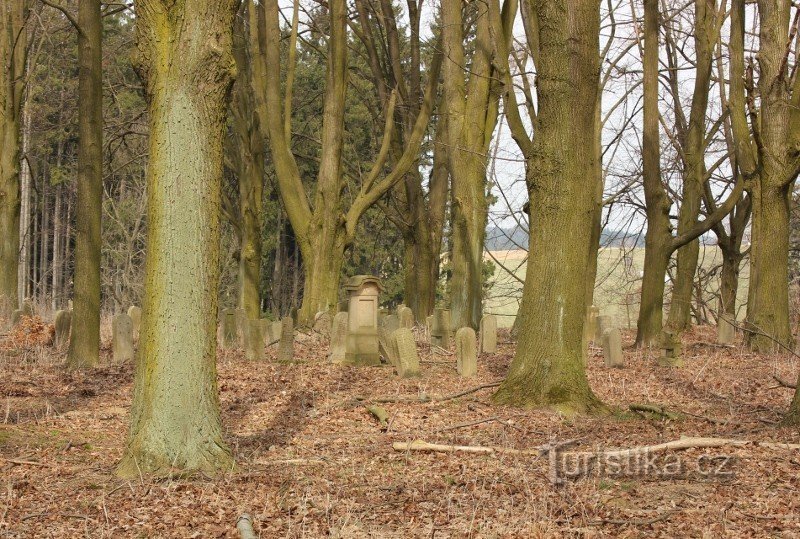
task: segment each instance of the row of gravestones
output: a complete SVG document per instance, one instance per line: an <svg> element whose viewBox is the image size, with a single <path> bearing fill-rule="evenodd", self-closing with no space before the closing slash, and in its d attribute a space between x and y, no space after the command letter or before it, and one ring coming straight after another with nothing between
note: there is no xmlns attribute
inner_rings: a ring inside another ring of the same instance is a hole
<svg viewBox="0 0 800 539"><path fill-rule="evenodd" d="M137 306L130 306L127 313L116 314L112 320L112 353L114 362L124 362L134 359L134 342L138 339L141 323L142 309ZM55 313L54 322L55 333L54 338L54 345L59 348L69 344L72 324L72 310L60 310Z"/></svg>
<svg viewBox="0 0 800 539"><path fill-rule="evenodd" d="M602 344L604 362L607 367L618 368L624 368L624 357L622 349L622 342L621 333L619 329L613 326L612 317L605 315L601 315L598 307L594 306L589 307L586 325L587 340Z"/></svg>
<svg viewBox="0 0 800 539"><path fill-rule="evenodd" d="M451 335L453 335L451 323L450 311L447 309L435 309L433 314L427 318L426 323L430 337L430 345L448 349ZM497 349L497 316L488 314L483 316L480 322L480 353L496 353Z"/></svg>
<svg viewBox="0 0 800 539"><path fill-rule="evenodd" d="M278 361L290 361L293 356L294 325L292 317L286 317L279 321L272 321L268 319L248 319L244 309L223 309L220 316L221 321L223 346L228 349L242 346L245 350L245 354L248 360L264 360L264 344L269 346L278 342Z"/></svg>

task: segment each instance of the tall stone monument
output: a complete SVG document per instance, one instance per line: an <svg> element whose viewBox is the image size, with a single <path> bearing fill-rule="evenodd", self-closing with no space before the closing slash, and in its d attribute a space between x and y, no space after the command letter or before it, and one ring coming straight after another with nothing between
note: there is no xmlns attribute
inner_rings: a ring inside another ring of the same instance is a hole
<svg viewBox="0 0 800 539"><path fill-rule="evenodd" d="M480 328L480 351L483 353L496 353L497 349L497 317L494 315L486 315L481 319Z"/></svg>
<svg viewBox="0 0 800 539"><path fill-rule="evenodd" d="M347 312L340 312L334 315L331 333L329 360L334 363L342 363L345 359L348 324L348 320L349 316Z"/></svg>
<svg viewBox="0 0 800 539"><path fill-rule="evenodd" d="M133 336L133 326L131 318L126 314L122 313L115 316L112 320L112 346L113 360L118 363L129 361L133 360L134 355Z"/></svg>
<svg viewBox="0 0 800 539"><path fill-rule="evenodd" d="M729 346L733 344L735 339L735 324L732 316L728 314L721 314L718 319L717 326L717 344Z"/></svg>
<svg viewBox="0 0 800 539"><path fill-rule="evenodd" d="M449 348L451 332L451 322L450 311L449 309L437 308L434 311L431 327L431 345L440 347L445 349Z"/></svg>
<svg viewBox="0 0 800 539"><path fill-rule="evenodd" d="M403 378L408 378L420 375L419 360L413 333L410 328L400 328L391 334L390 338L391 342L391 347L395 356L393 363L399 376Z"/></svg>
<svg viewBox="0 0 800 539"><path fill-rule="evenodd" d="M141 326L142 309L139 307L134 305L129 307L127 315L132 319L133 334L135 339L138 339Z"/></svg>
<svg viewBox="0 0 800 539"><path fill-rule="evenodd" d="M397 315L399 322L399 327L402 328L412 329L414 326L414 314L412 310L408 307L402 304L397 311Z"/></svg>
<svg viewBox="0 0 800 539"><path fill-rule="evenodd" d="M223 343L225 348L235 348L237 341L236 316L234 309L224 309L222 312L222 321Z"/></svg>
<svg viewBox="0 0 800 539"><path fill-rule="evenodd" d="M604 331L602 342L603 344L603 354L606 367L619 368L624 368L624 357L622 347L622 341L619 329L615 328L609 328Z"/></svg>
<svg viewBox="0 0 800 539"><path fill-rule="evenodd" d="M349 298L348 311L348 332L346 342L345 364L364 366L380 365L380 358L378 332L378 324L379 296L383 288L381 281L377 277L365 275L350 277L344 286Z"/></svg>
<svg viewBox="0 0 800 539"><path fill-rule="evenodd" d="M67 310L60 310L55 313L54 324L55 330L54 345L59 348L69 343L71 324L71 311Z"/></svg>
<svg viewBox="0 0 800 539"><path fill-rule="evenodd" d="M477 373L477 340L475 331L469 327L459 328L455 335L457 362L457 372L463 377L474 377Z"/></svg>
<svg viewBox="0 0 800 539"><path fill-rule="evenodd" d="M281 335L278 349L277 360L283 362L288 362L292 360L294 355L294 322L292 316L287 316L282 319L281 324Z"/></svg>
<svg viewBox="0 0 800 539"><path fill-rule="evenodd" d="M247 331L245 334L245 351L246 359L253 361L259 361L264 359L264 339L262 333L262 324L260 319L252 319L248 321Z"/></svg>

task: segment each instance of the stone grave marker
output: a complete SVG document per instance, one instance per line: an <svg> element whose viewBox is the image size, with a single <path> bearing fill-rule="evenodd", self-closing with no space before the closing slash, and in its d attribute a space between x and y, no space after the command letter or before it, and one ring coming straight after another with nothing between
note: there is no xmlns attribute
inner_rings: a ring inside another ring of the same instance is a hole
<svg viewBox="0 0 800 539"><path fill-rule="evenodd" d="M224 347L229 349L236 347L237 341L236 312L232 309L224 309L222 312L222 321L223 341Z"/></svg>
<svg viewBox="0 0 800 539"><path fill-rule="evenodd" d="M412 329L414 326L414 315L412 310L408 307L402 304L397 311L397 315L399 323L399 327L402 328Z"/></svg>
<svg viewBox="0 0 800 539"><path fill-rule="evenodd" d="M408 378L420 375L419 359L413 333L410 328L400 328L391 334L390 338L392 351L396 356L394 361L394 365L399 376L403 378Z"/></svg>
<svg viewBox="0 0 800 539"><path fill-rule="evenodd" d="M245 309L238 308L234 310L235 315L236 329L239 341L240 346L245 347L247 340L246 335L248 327L248 319Z"/></svg>
<svg viewBox="0 0 800 539"><path fill-rule="evenodd" d="M600 309L592 304L587 310L586 324L585 333L587 341L599 342L602 336L599 331L599 327L598 318L600 314Z"/></svg>
<svg viewBox="0 0 800 539"><path fill-rule="evenodd" d="M313 328L315 331L325 336L330 336L331 329L332 325L332 318L329 312L325 311L320 312L316 313Z"/></svg>
<svg viewBox="0 0 800 539"><path fill-rule="evenodd" d="M615 328L610 328L605 330L602 341L603 345L603 356L606 367L620 368L624 368L624 360L621 335L619 329Z"/></svg>
<svg viewBox="0 0 800 539"><path fill-rule="evenodd" d="M717 326L717 343L723 345L731 345L734 343L736 330L732 317L728 314L723 314L719 316Z"/></svg>
<svg viewBox="0 0 800 539"><path fill-rule="evenodd" d="M613 328L614 324L611 316L607 315L598 315L596 319L597 327L597 337L595 340L596 343L600 343L605 330Z"/></svg>
<svg viewBox="0 0 800 539"><path fill-rule="evenodd" d="M331 337L329 357L330 362L339 363L345 361L348 324L348 318L349 316L347 312L339 312L334 317L331 332Z"/></svg>
<svg viewBox="0 0 800 539"><path fill-rule="evenodd" d="M477 373L477 340L475 331L469 327L459 328L455 335L457 362L457 372L463 377L474 377Z"/></svg>
<svg viewBox="0 0 800 539"><path fill-rule="evenodd" d="M14 327L20 324L21 321L24 314L25 313L21 310L14 310L11 315L11 325Z"/></svg>
<svg viewBox="0 0 800 539"><path fill-rule="evenodd" d="M666 329L662 332L661 339L662 356L658 361L658 365L669 367L680 367L684 365L684 362L681 356L682 346L680 337L670 330Z"/></svg>
<svg viewBox="0 0 800 539"><path fill-rule="evenodd" d="M292 360L294 356L294 322L292 316L286 316L281 321L281 333L278 350L277 359L282 362L288 362Z"/></svg>
<svg viewBox="0 0 800 539"><path fill-rule="evenodd" d="M130 306L127 315L131 318L133 326L133 332L134 338L138 340L141 326L142 309L137 306Z"/></svg>
<svg viewBox="0 0 800 539"><path fill-rule="evenodd" d="M496 353L497 349L497 317L494 315L486 315L481 319L480 328L480 349L482 353Z"/></svg>
<svg viewBox="0 0 800 539"><path fill-rule="evenodd" d="M247 331L245 335L246 340L245 353L246 359L253 361L259 361L264 359L264 339L262 333L262 324L260 319L249 319L248 324Z"/></svg>
<svg viewBox="0 0 800 539"><path fill-rule="evenodd" d="M445 349L449 348L451 331L450 309L435 309L434 311L431 329L431 344Z"/></svg>
<svg viewBox="0 0 800 539"><path fill-rule="evenodd" d="M365 275L351 277L345 284L345 289L349 294L348 327L345 363L353 365L365 366L380 365L380 356L378 332L378 302L380 293L383 289L381 282L377 277Z"/></svg>
<svg viewBox="0 0 800 539"><path fill-rule="evenodd" d="M35 315L33 303L30 299L25 299L22 304L21 310L23 316L30 317Z"/></svg>
<svg viewBox="0 0 800 539"><path fill-rule="evenodd" d="M113 317L112 322L112 346L113 360L118 363L129 361L133 360L134 355L133 338L133 324L131 318L126 314L122 313Z"/></svg>
<svg viewBox="0 0 800 539"><path fill-rule="evenodd" d="M60 310L56 312L54 319L55 334L54 341L54 345L59 348L69 343L70 332L71 328L71 311L67 310Z"/></svg>

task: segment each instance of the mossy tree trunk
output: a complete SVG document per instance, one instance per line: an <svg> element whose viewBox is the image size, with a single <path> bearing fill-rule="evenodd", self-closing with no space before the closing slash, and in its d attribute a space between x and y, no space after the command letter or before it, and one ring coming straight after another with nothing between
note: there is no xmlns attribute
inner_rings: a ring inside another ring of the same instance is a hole
<svg viewBox="0 0 800 539"><path fill-rule="evenodd" d="M235 68L231 52L233 16L238 3L234 0L140 0L136 5L137 66L146 86L150 129L149 164L147 174L148 222L148 247L146 256L142 326L137 360L129 436L118 474L124 477L138 477L140 473L164 474L174 468L212 473L231 467L233 457L223 441L216 375L216 331L219 273L219 217L226 102Z"/></svg>
<svg viewBox="0 0 800 539"><path fill-rule="evenodd" d="M737 161L742 174L747 180L752 206L750 269L747 322L751 330L746 335L749 348L759 352L777 351L781 345L791 347L793 340L790 326L788 289L789 197L800 169L800 77L791 78L785 55L790 33L790 3L776 0L760 0L756 3L759 20L758 80L756 85L752 68L745 69L745 0L733 0L731 12L731 36L729 49L731 61L730 110ZM800 422L800 397L796 396L789 416Z"/></svg>
<svg viewBox="0 0 800 539"><path fill-rule="evenodd" d="M24 0L8 0L0 6L0 91L0 113L2 120L0 125L0 300L7 304L7 309L15 309L19 306L18 287L18 274L20 243L20 159L21 119L27 56L27 38L26 23L28 2Z"/></svg>
<svg viewBox="0 0 800 539"><path fill-rule="evenodd" d="M401 181L415 163L432 111L441 57L437 53L431 67L431 77L415 121L405 137L402 155L396 159L390 172L381 175L391 149L397 95L393 91L384 110L385 125L380 149L377 157L348 207L343 197L344 183L341 167L348 66L347 7L345 0L332 0L328 5L330 24L327 54L327 70L324 96L321 158L315 193L308 196L290 146L291 100L283 100L280 79L281 65L279 53L281 34L276 0L268 0L250 5L251 53L253 60L256 107L264 137L268 139L282 200L303 258L305 279L302 304L298 312L298 324L310 326L317 311L328 309L336 304L345 251L355 238L357 224L364 212ZM292 90L287 84L286 95ZM287 69L294 70L291 62Z"/></svg>
<svg viewBox="0 0 800 539"><path fill-rule="evenodd" d="M71 368L81 368L95 366L99 361L101 282L101 239L103 139L102 53L101 0L80 0L78 13L79 121L78 173L75 236L74 300L72 326L67 364Z"/></svg>
<svg viewBox="0 0 800 539"><path fill-rule="evenodd" d="M538 44L536 57L538 114L532 142L523 131L517 116L508 122L526 157L526 172L530 201L530 253L524 288L517 351L507 376L494 397L497 402L516 405L553 407L567 413L594 411L603 406L591 391L586 375L583 333L588 294L586 285L596 196L594 179L599 169L595 164L596 105L599 82L599 0L560 1L552 0L522 0L531 2L527 8L536 16L537 26L528 25L525 30L537 32L527 40ZM513 111L517 106L506 82L506 108Z"/></svg>
<svg viewBox="0 0 800 539"><path fill-rule="evenodd" d="M499 31L504 32L493 36L490 27L487 4L482 2L471 3L476 12L474 51L466 79L464 71L466 64L463 6L458 0L443 0L442 5L442 30L445 61L443 81L445 102L448 114L447 129L448 161L451 183L451 271L449 290L453 327L471 327L477 330L482 316L483 255L488 208L486 173L490 141L498 118L500 88L493 61L498 36L505 49L509 47L513 17L503 19ZM517 0L507 0L503 6L504 13L516 13Z"/></svg>

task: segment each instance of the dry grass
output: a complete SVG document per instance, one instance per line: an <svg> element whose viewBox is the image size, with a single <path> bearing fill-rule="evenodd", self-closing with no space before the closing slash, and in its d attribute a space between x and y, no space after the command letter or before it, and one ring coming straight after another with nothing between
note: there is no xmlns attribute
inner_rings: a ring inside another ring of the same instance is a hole
<svg viewBox="0 0 800 539"><path fill-rule="evenodd" d="M235 454L239 468L221 477L125 482L112 474L123 449L132 380L132 366L105 364L89 373L68 373L60 367L63 357L48 347L32 347L0 358L0 537L236 537L235 520L242 511L251 513L261 537L641 537L797 536L800 532L798 452L750 446L682 452L684 459L724 453L734 455L734 478L704 478L692 473L679 477L585 477L556 487L548 480L548 459L527 456L402 453L392 451L392 442L424 439L430 442L529 448L552 441L578 439L576 449L634 446L699 435L800 443L800 431L776 426L791 397L791 390L774 387L773 374L793 380L799 367L789 358L752 356L740 349L710 346L711 330L699 330L686 338L686 367L675 370L659 368L640 352L626 351L628 369L606 370L598 353L590 359L588 376L601 399L624 410L631 403L656 403L684 413L679 420L623 414L604 418L564 418L547 411L492 406L488 389L449 402L383 403L390 416L390 427L384 432L356 397L448 394L503 378L514 348L506 343L497 355L481 357L478 377L467 381L456 376L451 355L436 355L423 346L423 377L400 381L389 368L341 368L325 363L325 344L310 336L295 346L299 364L247 363L240 352L219 352L219 384L227 439ZM492 418L484 423L457 428L452 426Z"/></svg>

